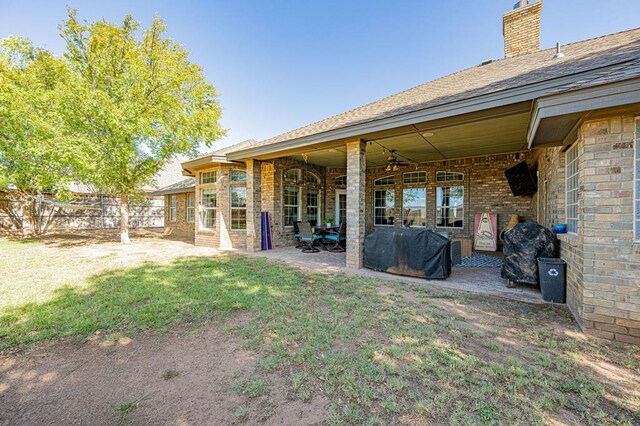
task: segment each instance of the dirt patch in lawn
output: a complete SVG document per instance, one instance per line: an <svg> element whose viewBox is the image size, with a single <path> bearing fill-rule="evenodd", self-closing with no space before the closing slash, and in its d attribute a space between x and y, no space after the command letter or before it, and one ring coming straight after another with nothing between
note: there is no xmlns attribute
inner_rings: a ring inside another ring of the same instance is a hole
<svg viewBox="0 0 640 426"><path fill-rule="evenodd" d="M243 349L241 340L222 331L228 327L234 327L248 320L246 313L221 323L212 323L194 330L184 328L162 335L147 333L132 337L96 336L84 344L62 343L45 345L22 354L0 357L0 425L76 424L109 425L120 423L147 424L230 424L253 423L278 424L315 424L326 418L329 402L319 394L306 403L289 395L286 379L275 374L269 377L269 385L257 395L243 393L237 388L240 382L250 382L259 357L254 351Z"/></svg>

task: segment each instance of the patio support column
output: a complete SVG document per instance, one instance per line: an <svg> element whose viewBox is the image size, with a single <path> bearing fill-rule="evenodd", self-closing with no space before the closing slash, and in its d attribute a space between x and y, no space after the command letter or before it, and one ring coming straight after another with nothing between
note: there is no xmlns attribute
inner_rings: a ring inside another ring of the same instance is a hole
<svg viewBox="0 0 640 426"><path fill-rule="evenodd" d="M366 143L360 140L355 140L346 144L347 152L347 216L346 221L347 225L346 236L346 267L351 268L358 269L363 267L363 252L365 232L365 193L366 171Z"/></svg>
<svg viewBox="0 0 640 426"><path fill-rule="evenodd" d="M247 227L246 250L252 252L261 251L261 212L262 208L261 203L261 162L252 159L246 161L247 213Z"/></svg>

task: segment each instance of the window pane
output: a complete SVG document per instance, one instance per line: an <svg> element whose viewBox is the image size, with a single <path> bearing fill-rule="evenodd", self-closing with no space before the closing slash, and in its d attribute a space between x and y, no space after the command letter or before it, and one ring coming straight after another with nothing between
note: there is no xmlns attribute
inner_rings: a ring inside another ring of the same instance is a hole
<svg viewBox="0 0 640 426"><path fill-rule="evenodd" d="M284 176L285 180L296 181L296 182L300 180L300 169L292 169L285 171Z"/></svg>
<svg viewBox="0 0 640 426"><path fill-rule="evenodd" d="M463 181L464 179L464 175L463 173L453 172L439 171L441 172L436 172L436 182L448 182Z"/></svg>
<svg viewBox="0 0 640 426"><path fill-rule="evenodd" d="M286 185L284 188L284 207L283 211L284 215L283 220L284 226L293 226L293 222L299 220L299 187L292 185Z"/></svg>
<svg viewBox="0 0 640 426"><path fill-rule="evenodd" d="M403 176L403 183L407 184L416 183L426 183L427 181L426 172L420 171L418 172L412 172L404 173Z"/></svg>
<svg viewBox="0 0 640 426"><path fill-rule="evenodd" d="M566 176L565 177L566 181L565 186L566 191L565 198L566 207L565 212L567 227L567 231L571 233L577 233L578 229L578 173L577 154L576 143L570 149L566 151L565 158L566 167L565 172Z"/></svg>
<svg viewBox="0 0 640 426"><path fill-rule="evenodd" d="M315 174L310 172L306 172L306 182L312 184L318 184L320 183L320 179Z"/></svg>
<svg viewBox="0 0 640 426"><path fill-rule="evenodd" d="M246 182L246 173L245 171L232 169L231 172L231 182Z"/></svg>
<svg viewBox="0 0 640 426"><path fill-rule="evenodd" d="M374 225L393 225L394 221L395 194L394 190L378 190L374 192Z"/></svg>
<svg viewBox="0 0 640 426"><path fill-rule="evenodd" d="M314 220L317 222L319 219L319 194L317 190L307 190L307 220Z"/></svg>
<svg viewBox="0 0 640 426"><path fill-rule="evenodd" d="M374 181L374 185L377 186L393 185L395 182L395 177L393 176L388 176L381 178L377 179Z"/></svg>
<svg viewBox="0 0 640 426"><path fill-rule="evenodd" d="M231 207L246 207L247 199L247 192L246 188L242 187L231 187Z"/></svg>
<svg viewBox="0 0 640 426"><path fill-rule="evenodd" d="M403 226L426 226L426 188L418 188L414 189L403 189Z"/></svg>
<svg viewBox="0 0 640 426"><path fill-rule="evenodd" d="M213 172L205 172L201 173L201 184L215 183L217 179L216 176L217 176L216 171L211 171Z"/></svg>
<svg viewBox="0 0 640 426"><path fill-rule="evenodd" d="M216 206L216 190L214 189L205 189L207 190L202 190L202 205L206 208L215 208Z"/></svg>
<svg viewBox="0 0 640 426"><path fill-rule="evenodd" d="M436 226L441 227L464 228L464 213L463 209L464 197L464 186L455 186L451 187L436 187Z"/></svg>
<svg viewBox="0 0 640 426"><path fill-rule="evenodd" d="M344 176L340 176L335 179L335 185L338 186L346 186L347 182L347 179L346 175L342 175Z"/></svg>

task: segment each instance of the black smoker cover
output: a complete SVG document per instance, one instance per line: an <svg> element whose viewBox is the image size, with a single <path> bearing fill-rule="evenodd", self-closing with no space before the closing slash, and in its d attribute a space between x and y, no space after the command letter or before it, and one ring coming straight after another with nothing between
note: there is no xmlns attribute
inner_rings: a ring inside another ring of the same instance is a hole
<svg viewBox="0 0 640 426"><path fill-rule="evenodd" d="M513 228L505 232L503 238L503 251L504 261L501 273L502 277L518 283L525 283L534 285L538 284L538 269L537 258L542 257L555 257L556 238L550 230L534 222L520 223Z"/></svg>
<svg viewBox="0 0 640 426"><path fill-rule="evenodd" d="M432 231L422 228L381 228L366 237L364 244L364 266L371 269L397 274L432 279L447 279L451 273L450 240Z"/></svg>

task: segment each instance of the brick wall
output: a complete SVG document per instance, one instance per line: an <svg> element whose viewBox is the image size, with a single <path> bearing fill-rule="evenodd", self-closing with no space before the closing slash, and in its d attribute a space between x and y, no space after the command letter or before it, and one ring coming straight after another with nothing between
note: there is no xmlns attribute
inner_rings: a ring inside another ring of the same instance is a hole
<svg viewBox="0 0 640 426"><path fill-rule="evenodd" d="M580 127L576 148L578 152L578 233L559 235L561 242L561 256L567 263L567 303L576 319L586 332L605 338L631 343L640 344L640 246L633 241L633 195L635 126L632 114L588 121ZM564 154L559 148L545 149L538 159L541 177L548 181L546 195L543 191L538 195L548 200L546 225L565 222L564 204Z"/></svg>
<svg viewBox="0 0 640 426"><path fill-rule="evenodd" d="M186 210L187 204L187 193L183 193L181 194L174 194L177 204L175 221L170 221L170 208L172 195L165 195L164 198L165 211L164 221L165 225L164 230L165 234L168 235L179 238L193 240L195 236L195 222L187 222L187 214Z"/></svg>
<svg viewBox="0 0 640 426"><path fill-rule="evenodd" d="M542 1L538 1L527 6L507 12L503 16L503 32L505 48L505 57L514 57L524 54L536 52L540 50L540 21L542 9Z"/></svg>
<svg viewBox="0 0 640 426"><path fill-rule="evenodd" d="M427 187L427 224L431 229L445 231L456 238L471 239L473 235L473 222L475 213L494 212L498 213L498 232L505 229L511 215L518 214L523 221L536 220L534 198L529 196L513 197L503 172L521 161L533 159L530 154L520 153L427 163L421 165L417 168L413 166L401 168L396 172L388 172L383 168L367 169L366 210L366 227L367 233L375 231L373 219L373 197L375 188L385 189L389 187L374 187L374 181L382 177L393 175L395 179L395 217L402 218L402 188ZM464 186L464 225L463 229L443 228L436 228L436 187L460 185ZM403 173L424 170L427 174L427 184L403 185ZM463 172L464 180L459 183L436 183L436 172ZM396 220L393 226L402 227L402 220ZM330 200L327 205L333 205Z"/></svg>
<svg viewBox="0 0 640 426"><path fill-rule="evenodd" d="M195 244L199 245L225 249L244 249L246 246L246 230L231 230L230 195L230 188L233 186L246 186L246 183L234 183L230 182L231 169L245 170L245 164L230 165L226 164L220 164L211 167L199 169L196 173L196 213ZM202 222L202 210L201 189L216 189L216 214L215 225L213 229L203 229ZM216 171L218 180L214 183L201 184L201 173Z"/></svg>

